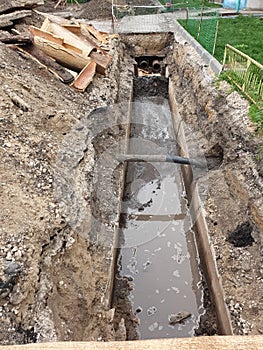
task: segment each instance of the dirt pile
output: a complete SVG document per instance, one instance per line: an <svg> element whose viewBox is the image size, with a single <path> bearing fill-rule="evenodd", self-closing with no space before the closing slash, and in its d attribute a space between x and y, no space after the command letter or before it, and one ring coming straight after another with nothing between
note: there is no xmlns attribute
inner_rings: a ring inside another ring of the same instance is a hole
<svg viewBox="0 0 263 350"><path fill-rule="evenodd" d="M101 0L99 1L95 0L91 0L87 3L83 5L79 13L78 14L80 18L83 18L91 20L96 19L103 19L107 18L110 19L112 15L112 1L110 0Z"/></svg>

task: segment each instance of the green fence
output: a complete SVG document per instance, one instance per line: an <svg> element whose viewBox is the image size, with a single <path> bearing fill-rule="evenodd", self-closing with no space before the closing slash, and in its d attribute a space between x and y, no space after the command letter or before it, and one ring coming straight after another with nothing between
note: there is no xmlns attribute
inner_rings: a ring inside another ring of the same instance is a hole
<svg viewBox="0 0 263 350"><path fill-rule="evenodd" d="M227 76L248 98L258 107L262 106L263 100L263 66L259 63L240 51L231 46L227 44L225 49L223 67L223 71Z"/></svg>
<svg viewBox="0 0 263 350"><path fill-rule="evenodd" d="M218 26L219 12L218 10L202 7L188 9L188 14L185 23L182 23L187 30L209 53L214 54L217 32Z"/></svg>

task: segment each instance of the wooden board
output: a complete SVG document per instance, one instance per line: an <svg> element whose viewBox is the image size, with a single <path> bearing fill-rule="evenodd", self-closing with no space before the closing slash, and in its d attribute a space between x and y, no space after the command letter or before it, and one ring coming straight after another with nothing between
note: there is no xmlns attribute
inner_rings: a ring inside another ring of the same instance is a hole
<svg viewBox="0 0 263 350"><path fill-rule="evenodd" d="M80 54L64 46L37 36L34 36L34 45L35 45L49 56L53 58L59 63L73 70L81 71L91 60L89 57L84 57Z"/></svg>
<svg viewBox="0 0 263 350"><path fill-rule="evenodd" d="M42 51L37 49L38 48L33 45L29 45L31 46L17 47L15 48L25 54L26 54L32 59L36 61L43 66L57 77L64 83L67 84L71 83L74 79L74 76L63 67L60 65L54 60L48 56Z"/></svg>
<svg viewBox="0 0 263 350"><path fill-rule="evenodd" d="M263 350L263 336L220 336L202 337L188 338L166 339L147 340L141 341L105 342L73 342L41 343L22 345L0 346L0 350L31 350L76 350Z"/></svg>
<svg viewBox="0 0 263 350"><path fill-rule="evenodd" d="M72 85L72 86L80 92L84 92L90 83L91 83L96 72L96 63L92 61L86 66L83 69L77 77Z"/></svg>
<svg viewBox="0 0 263 350"><path fill-rule="evenodd" d="M37 6L45 4L43 0L1 0L0 7L0 14L9 11L7 12L13 11L19 9L31 9Z"/></svg>
<svg viewBox="0 0 263 350"><path fill-rule="evenodd" d="M45 21L46 23L45 30L53 34L62 38L63 38L64 43L64 47L66 45L71 45L69 46L75 47L82 51L82 55L86 57L88 57L91 52L95 47L91 44L86 41L81 40L78 36L67 29L56 23L52 23L47 18Z"/></svg>
<svg viewBox="0 0 263 350"><path fill-rule="evenodd" d="M16 45L23 44L32 44L32 36L30 35L24 34L20 34L22 35L16 35L10 36L12 35L5 37L1 37L0 35L0 41L6 44L18 44Z"/></svg>
<svg viewBox="0 0 263 350"><path fill-rule="evenodd" d="M105 75L106 68L107 68L111 60L111 57L108 55L102 55L101 53L92 51L94 52L91 52L90 57L97 65L97 72L100 74Z"/></svg>
<svg viewBox="0 0 263 350"><path fill-rule="evenodd" d="M0 28L4 28L13 25L13 21L21 19L31 15L32 14L31 10L24 10L22 11L16 11L9 14L4 14L0 15Z"/></svg>

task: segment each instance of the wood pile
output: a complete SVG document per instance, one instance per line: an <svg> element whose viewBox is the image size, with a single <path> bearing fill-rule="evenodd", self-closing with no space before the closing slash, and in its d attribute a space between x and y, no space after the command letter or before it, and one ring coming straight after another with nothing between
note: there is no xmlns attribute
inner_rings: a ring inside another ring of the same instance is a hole
<svg viewBox="0 0 263 350"><path fill-rule="evenodd" d="M17 44L11 46L21 52L29 56L45 67L64 83L69 84L80 92L84 92L93 79L95 73L105 75L107 67L109 66L111 59L109 52L109 42L111 38L117 36L101 32L95 29L92 25L79 21L73 22L53 15L45 14L45 19L41 27L29 26L29 33L0 38L1 41L7 44Z"/></svg>

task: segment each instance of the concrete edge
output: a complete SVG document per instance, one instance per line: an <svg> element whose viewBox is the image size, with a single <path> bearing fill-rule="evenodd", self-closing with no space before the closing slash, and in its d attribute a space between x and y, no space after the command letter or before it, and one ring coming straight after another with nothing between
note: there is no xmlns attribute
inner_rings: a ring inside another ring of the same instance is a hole
<svg viewBox="0 0 263 350"><path fill-rule="evenodd" d="M221 74L222 69L222 65L217 61L215 57L214 57L204 48L179 24L177 20L173 22L174 28L174 32L176 33L177 32L182 35L183 38L192 45L197 52L201 57L208 65L213 72L217 75Z"/></svg>

